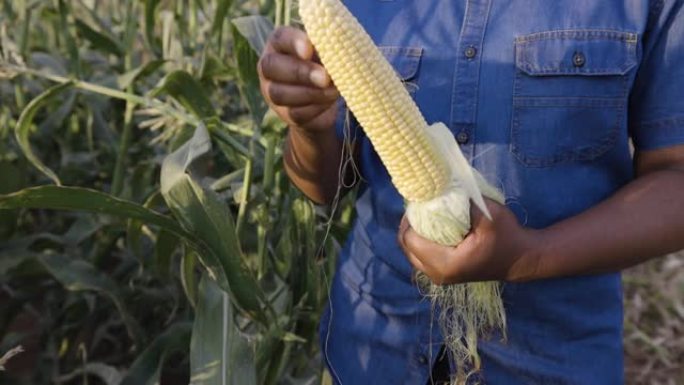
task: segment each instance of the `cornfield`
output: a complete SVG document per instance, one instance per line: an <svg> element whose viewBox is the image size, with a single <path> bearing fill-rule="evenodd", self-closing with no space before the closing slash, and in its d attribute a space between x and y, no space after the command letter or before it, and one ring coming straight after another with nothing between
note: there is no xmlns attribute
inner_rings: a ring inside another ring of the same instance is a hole
<svg viewBox="0 0 684 385"><path fill-rule="evenodd" d="M336 254L353 217L351 193L334 209L315 206L289 183L282 167L282 142L287 128L266 107L259 92L256 63L269 32L276 26L295 23L298 19L291 0L0 0L0 384L94 384L117 385L164 384L224 385L319 384L326 382L318 349L317 322L326 300ZM628 380L634 384L678 384L684 377L684 258L670 255L626 273L625 339Z"/></svg>

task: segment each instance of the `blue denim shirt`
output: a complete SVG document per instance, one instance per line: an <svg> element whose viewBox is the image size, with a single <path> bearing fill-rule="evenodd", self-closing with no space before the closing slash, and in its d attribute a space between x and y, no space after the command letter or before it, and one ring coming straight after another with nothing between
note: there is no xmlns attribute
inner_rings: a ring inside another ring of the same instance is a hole
<svg viewBox="0 0 684 385"><path fill-rule="evenodd" d="M601 202L633 179L630 139L637 150L649 150L684 143L684 0L345 0L346 5L357 16L404 81L429 123L440 121L448 125L473 165L505 193L506 204L526 227L541 228L577 214ZM442 342L429 305L411 281L411 268L395 240L404 205L363 131L353 124L351 134L360 146L360 168L363 180L356 206L358 216L342 253L332 285L330 305L321 322L321 341L326 361L335 381L345 385L374 384L424 385ZM623 383L622 300L620 274L607 274L505 284L503 293L508 319L507 340L498 335L480 343L483 369L479 379L487 384L619 384Z"/></svg>

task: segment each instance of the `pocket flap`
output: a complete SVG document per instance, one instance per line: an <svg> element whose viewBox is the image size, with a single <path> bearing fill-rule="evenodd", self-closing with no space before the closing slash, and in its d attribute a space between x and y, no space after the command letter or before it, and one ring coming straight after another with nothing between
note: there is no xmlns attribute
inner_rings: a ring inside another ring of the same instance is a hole
<svg viewBox="0 0 684 385"><path fill-rule="evenodd" d="M522 71L531 76L578 75L592 76L609 75L623 75L637 64L636 54L637 40L637 33L603 30L563 30L536 33L517 37L515 41L516 51L516 66Z"/></svg>
<svg viewBox="0 0 684 385"><path fill-rule="evenodd" d="M417 74L423 52L423 49L419 47L408 47L386 46L379 47L379 49L395 70L402 81L407 81L413 79Z"/></svg>

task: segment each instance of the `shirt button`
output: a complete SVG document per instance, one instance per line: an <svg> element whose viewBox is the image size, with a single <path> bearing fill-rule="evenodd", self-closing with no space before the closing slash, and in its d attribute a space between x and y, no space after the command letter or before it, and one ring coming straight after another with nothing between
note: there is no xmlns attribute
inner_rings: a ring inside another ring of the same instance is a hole
<svg viewBox="0 0 684 385"><path fill-rule="evenodd" d="M580 52L576 52L573 57L573 63L575 67L583 67L586 62L586 59L584 54Z"/></svg>
<svg viewBox="0 0 684 385"><path fill-rule="evenodd" d="M457 134L456 139L459 144L464 144L468 142L469 141L469 137L468 133L464 132L461 132Z"/></svg>
<svg viewBox="0 0 684 385"><path fill-rule="evenodd" d="M464 51L465 58L472 59L477 55L477 49L473 46L468 46Z"/></svg>

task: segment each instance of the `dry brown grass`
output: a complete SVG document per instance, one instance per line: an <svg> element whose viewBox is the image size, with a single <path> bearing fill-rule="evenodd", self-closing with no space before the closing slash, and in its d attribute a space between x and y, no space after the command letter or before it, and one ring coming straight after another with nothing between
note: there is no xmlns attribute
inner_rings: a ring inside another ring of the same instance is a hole
<svg viewBox="0 0 684 385"><path fill-rule="evenodd" d="M657 259L629 270L624 275L625 301L625 335L626 385L684 385L684 252Z"/></svg>

